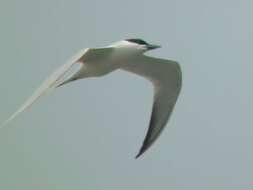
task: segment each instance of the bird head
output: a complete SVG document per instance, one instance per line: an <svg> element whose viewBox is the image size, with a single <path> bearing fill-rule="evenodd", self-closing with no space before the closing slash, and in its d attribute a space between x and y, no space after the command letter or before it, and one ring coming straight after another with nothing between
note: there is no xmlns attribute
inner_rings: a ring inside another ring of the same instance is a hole
<svg viewBox="0 0 253 190"><path fill-rule="evenodd" d="M153 44L150 44L145 41L141 39L133 38L135 39L126 39L125 41L131 45L139 49L141 49L145 51L153 50L161 47L161 46Z"/></svg>
<svg viewBox="0 0 253 190"><path fill-rule="evenodd" d="M153 44L150 44L145 41L141 39L133 38L135 39L128 39L116 42L117 43L115 43L111 45L118 48L121 48L126 49L124 48L135 50L139 50L143 52L150 51L148 50L153 50L161 47L161 46Z"/></svg>

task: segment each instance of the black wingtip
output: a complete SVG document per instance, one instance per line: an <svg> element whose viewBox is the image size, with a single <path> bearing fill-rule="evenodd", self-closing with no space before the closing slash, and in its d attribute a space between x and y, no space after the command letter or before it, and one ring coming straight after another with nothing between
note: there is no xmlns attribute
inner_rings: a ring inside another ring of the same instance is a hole
<svg viewBox="0 0 253 190"><path fill-rule="evenodd" d="M135 159L138 159L141 155L143 153L138 153L135 157Z"/></svg>
<svg viewBox="0 0 253 190"><path fill-rule="evenodd" d="M138 159L145 151L146 150L144 146L143 145L139 152L136 156L135 159Z"/></svg>

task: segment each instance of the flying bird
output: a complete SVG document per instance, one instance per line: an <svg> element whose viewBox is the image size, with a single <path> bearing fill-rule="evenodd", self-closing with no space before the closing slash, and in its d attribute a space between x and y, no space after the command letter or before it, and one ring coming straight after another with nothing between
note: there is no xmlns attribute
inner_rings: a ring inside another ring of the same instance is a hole
<svg viewBox="0 0 253 190"><path fill-rule="evenodd" d="M4 122L2 126L7 124L22 112L31 106L38 98L52 90L66 84L80 79L92 77L100 77L119 69L136 74L149 80L153 84L154 90L154 97L153 104L149 126L147 133L139 152L136 156L136 159L145 152L155 141L159 136L164 128L173 110L182 86L182 73L179 64L175 61L152 57L145 55L147 51L159 48L160 46L147 43L147 42L141 39L128 39L116 42L108 46L99 48L89 48L83 49L75 55L65 64L53 73L15 113L10 118Z"/></svg>

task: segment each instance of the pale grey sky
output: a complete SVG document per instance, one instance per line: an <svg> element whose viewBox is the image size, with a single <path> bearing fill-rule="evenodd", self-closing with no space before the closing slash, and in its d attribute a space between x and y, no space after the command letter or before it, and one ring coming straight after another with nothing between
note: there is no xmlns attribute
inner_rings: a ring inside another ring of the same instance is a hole
<svg viewBox="0 0 253 190"><path fill-rule="evenodd" d="M146 80L123 72L115 72L103 78L83 80L57 90L41 100L7 127L0 131L0 189L9 190L54 190L87 189L91 190L118 189L124 190L135 189L152 190L156 189L191 190L233 190L253 188L253 159L252 98L253 64L252 51L253 47L252 2L248 0L237 1L221 0L158 0L154 1L118 0L97 1L75 0L70 1L48 0L1 0L0 5L0 21L1 25L0 40L0 84L1 98L0 121L5 120L32 92L52 71L61 65L78 50L82 48L103 46L119 40L131 37L138 37L154 43L161 44L163 48L149 53L152 55L176 60L180 62L183 72L183 89L171 119L164 132L151 149L138 160L133 159L140 147L147 129L152 100L152 87Z"/></svg>

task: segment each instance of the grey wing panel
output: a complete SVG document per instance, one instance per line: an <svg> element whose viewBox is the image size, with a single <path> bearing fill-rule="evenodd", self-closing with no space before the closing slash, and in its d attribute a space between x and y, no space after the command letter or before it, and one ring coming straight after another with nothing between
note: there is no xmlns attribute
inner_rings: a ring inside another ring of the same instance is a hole
<svg viewBox="0 0 253 190"><path fill-rule="evenodd" d="M179 92L171 94L167 89L163 89L167 87L163 85L163 87L156 90L154 97L154 102L153 104L151 116L147 133L140 150L136 157L137 158L147 150L157 139L165 127L167 122L168 121L170 117L176 102L178 95Z"/></svg>
<svg viewBox="0 0 253 190"><path fill-rule="evenodd" d="M24 104L1 125L1 127L5 126L7 124L15 118L21 113L27 109L37 100L43 95L45 94L57 86L58 82L63 78L66 73L67 72L71 69L74 64L79 60L88 52L89 52L89 49L83 49L72 57L72 58L50 75L42 84L27 100Z"/></svg>
<svg viewBox="0 0 253 190"><path fill-rule="evenodd" d="M154 86L154 101L152 109L151 117L148 130L142 146L139 152L136 157L137 158L147 150L155 141L159 136L164 128L172 112L178 96L181 88L181 84L182 78L181 70L177 62L163 59L156 58L144 56L139 59L136 62L124 65L122 69L136 74L142 76L146 78L152 82Z"/></svg>
<svg viewBox="0 0 253 190"><path fill-rule="evenodd" d="M43 83L32 95L15 113L11 115L8 120L5 121L0 127L3 127L21 113L27 109L34 103L43 95L62 84L67 78L71 79L78 71L82 69L82 66L77 68L77 71L75 68L75 73L71 74L69 77L69 73L73 68L76 64L78 62L82 62L87 60L91 60L96 58L98 54L103 58L109 52L107 51L112 51L112 48L101 48L93 49L87 48L89 49L83 49L76 54L66 63L55 71L51 76L46 79Z"/></svg>
<svg viewBox="0 0 253 190"><path fill-rule="evenodd" d="M82 57L81 57L80 61L85 62L96 60L97 61L106 59L114 49L115 48L106 47L104 48L89 48L89 51Z"/></svg>

